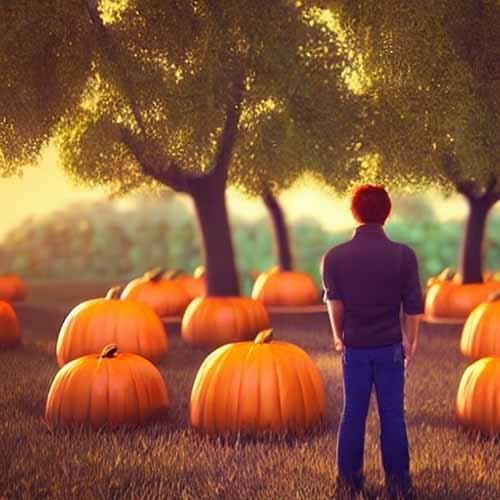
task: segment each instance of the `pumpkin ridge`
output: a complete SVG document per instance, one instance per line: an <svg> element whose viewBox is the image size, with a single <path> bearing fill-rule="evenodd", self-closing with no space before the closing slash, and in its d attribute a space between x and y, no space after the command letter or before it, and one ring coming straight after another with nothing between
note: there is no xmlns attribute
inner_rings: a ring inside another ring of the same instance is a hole
<svg viewBox="0 0 500 500"><path fill-rule="evenodd" d="M225 377L221 376L224 368L226 368L225 364L228 359L232 355L231 349L227 349L225 355L220 359L218 364L219 368L217 375L216 394L224 395L223 404L219 405L214 405L215 412L217 415L217 407L223 407L221 412L218 416L222 415L222 422L218 417L215 421L216 427L220 424L222 428L227 427L227 410L229 401L229 397L230 384Z"/></svg>
<svg viewBox="0 0 500 500"><path fill-rule="evenodd" d="M277 399L278 421L278 428L283 420L283 411L281 406L280 391L281 387L280 386L280 382L279 378L278 369L279 357L271 355L273 354L272 347L269 351L269 357L276 379L275 383L277 388L276 393Z"/></svg>

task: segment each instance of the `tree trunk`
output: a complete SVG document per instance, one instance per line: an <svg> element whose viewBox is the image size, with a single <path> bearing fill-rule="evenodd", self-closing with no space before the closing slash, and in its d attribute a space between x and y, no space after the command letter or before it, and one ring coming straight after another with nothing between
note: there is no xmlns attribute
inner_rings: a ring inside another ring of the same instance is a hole
<svg viewBox="0 0 500 500"><path fill-rule="evenodd" d="M483 199L472 196L467 196L469 211L464 230L461 246L458 267L458 272L462 277L462 283L479 283L483 282L482 269L482 260L483 262L482 248L485 235L485 230L487 217L492 205Z"/></svg>
<svg viewBox="0 0 500 500"><path fill-rule="evenodd" d="M209 177L198 184L192 194L202 238L205 269L205 279L208 296L240 296L240 291L238 274L236 268L225 196L225 185L216 187Z"/></svg>
<svg viewBox="0 0 500 500"><path fill-rule="evenodd" d="M275 251L278 264L281 270L288 271L292 270L293 264L288 230L282 209L279 203L273 194L269 190L263 194L263 199L271 218L274 236Z"/></svg>

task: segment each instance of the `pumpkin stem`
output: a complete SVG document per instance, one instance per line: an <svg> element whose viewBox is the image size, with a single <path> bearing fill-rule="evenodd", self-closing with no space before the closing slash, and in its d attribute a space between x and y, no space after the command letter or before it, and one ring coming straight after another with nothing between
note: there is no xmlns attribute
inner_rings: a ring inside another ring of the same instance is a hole
<svg viewBox="0 0 500 500"><path fill-rule="evenodd" d="M117 344L107 344L103 349L99 357L102 358L114 358L117 353L118 349L116 345Z"/></svg>
<svg viewBox="0 0 500 500"><path fill-rule="evenodd" d="M161 277L168 280L173 279L178 276L182 274L182 271L177 269L173 269L171 270L165 271Z"/></svg>
<svg viewBox="0 0 500 500"><path fill-rule="evenodd" d="M489 295L486 300L486 302L490 303L492 302L499 301L500 299L500 290L497 290Z"/></svg>
<svg viewBox="0 0 500 500"><path fill-rule="evenodd" d="M108 290L105 296L106 299L119 299L123 288L122 286L114 286Z"/></svg>
<svg viewBox="0 0 500 500"><path fill-rule="evenodd" d="M273 330L271 329L267 329L262 331L255 337L254 343L258 344L262 344L269 343L273 340Z"/></svg>
<svg viewBox="0 0 500 500"><path fill-rule="evenodd" d="M196 278L201 278L204 276L205 272L205 267L202 265L198 265L200 266L197 266L193 273L193 277Z"/></svg>
<svg viewBox="0 0 500 500"><path fill-rule="evenodd" d="M150 281L157 282L155 281L160 281L163 277L164 273L164 269L160 267L156 267L148 271L144 274L144 278Z"/></svg>
<svg viewBox="0 0 500 500"><path fill-rule="evenodd" d="M448 281L452 280L455 274L455 270L454 272L450 267L447 267L440 273L439 274L437 277L439 280Z"/></svg>

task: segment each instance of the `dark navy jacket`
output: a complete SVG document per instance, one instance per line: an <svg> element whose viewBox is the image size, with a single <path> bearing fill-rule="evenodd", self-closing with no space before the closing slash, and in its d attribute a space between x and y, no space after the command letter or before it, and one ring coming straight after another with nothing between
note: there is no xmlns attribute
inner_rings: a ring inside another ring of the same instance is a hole
<svg viewBox="0 0 500 500"><path fill-rule="evenodd" d="M356 229L352 240L332 248L324 255L321 269L325 300L341 300L344 305L344 317L343 340L346 347L364 348L385 346L401 342L402 338L400 315L401 306L406 314L421 314L423 310L423 300L419 278L417 258L413 250L406 245L389 240L380 224L365 224Z"/></svg>

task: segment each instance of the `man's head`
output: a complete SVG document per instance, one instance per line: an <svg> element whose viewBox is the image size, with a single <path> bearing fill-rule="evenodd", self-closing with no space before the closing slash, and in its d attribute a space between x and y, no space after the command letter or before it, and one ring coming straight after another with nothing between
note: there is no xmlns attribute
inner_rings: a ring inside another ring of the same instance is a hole
<svg viewBox="0 0 500 500"><path fill-rule="evenodd" d="M361 223L374 223L382 225L384 224L391 210L391 202L388 194L383 185L377 185L365 184L355 188L351 201L351 211L355 219Z"/></svg>

